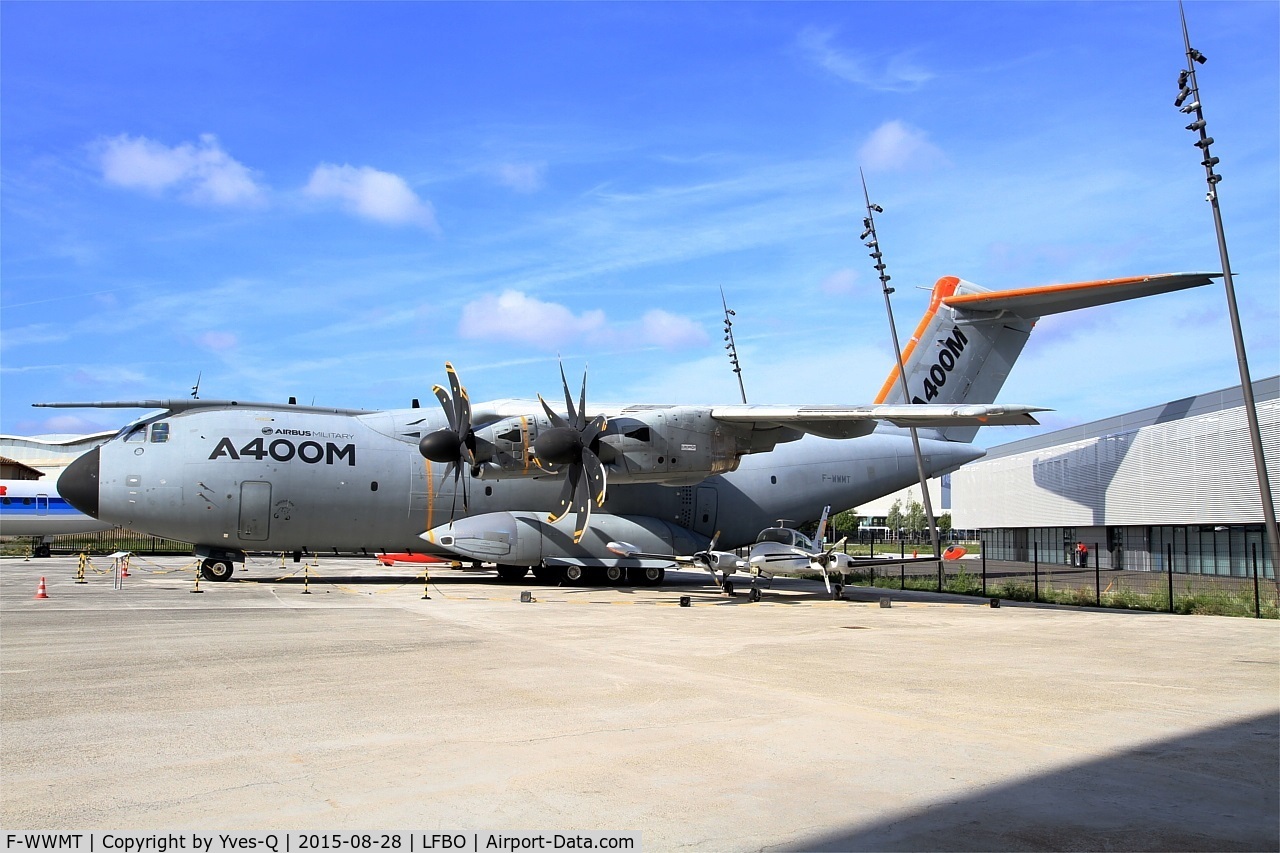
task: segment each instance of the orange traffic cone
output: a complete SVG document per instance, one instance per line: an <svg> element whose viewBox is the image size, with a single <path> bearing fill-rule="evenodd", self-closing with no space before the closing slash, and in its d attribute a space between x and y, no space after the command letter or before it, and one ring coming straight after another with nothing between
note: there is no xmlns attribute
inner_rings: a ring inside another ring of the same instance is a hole
<svg viewBox="0 0 1280 853"><path fill-rule="evenodd" d="M121 569L120 574L120 578L125 578L130 577L129 570L129 556L121 557L120 566Z"/></svg>
<svg viewBox="0 0 1280 853"><path fill-rule="evenodd" d="M45 577L42 576L40 579L37 592L34 598L37 599L48 599L49 597L46 591L46 584Z"/></svg>

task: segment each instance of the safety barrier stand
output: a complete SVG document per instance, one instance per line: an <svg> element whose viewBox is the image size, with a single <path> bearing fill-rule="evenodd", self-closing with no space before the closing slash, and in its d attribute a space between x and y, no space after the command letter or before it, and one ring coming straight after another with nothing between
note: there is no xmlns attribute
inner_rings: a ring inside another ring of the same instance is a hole
<svg viewBox="0 0 1280 853"><path fill-rule="evenodd" d="M421 600L430 600L429 589L430 582L429 575L429 570L424 564L424 593Z"/></svg>
<svg viewBox="0 0 1280 853"><path fill-rule="evenodd" d="M78 564L77 573L75 579L75 584L87 584L85 577L85 570L88 559L87 553L81 552L78 558Z"/></svg>
<svg viewBox="0 0 1280 853"><path fill-rule="evenodd" d="M304 565L304 588L301 594L311 594L309 590L309 573L310 563ZM283 556L282 558L282 569L283 567Z"/></svg>

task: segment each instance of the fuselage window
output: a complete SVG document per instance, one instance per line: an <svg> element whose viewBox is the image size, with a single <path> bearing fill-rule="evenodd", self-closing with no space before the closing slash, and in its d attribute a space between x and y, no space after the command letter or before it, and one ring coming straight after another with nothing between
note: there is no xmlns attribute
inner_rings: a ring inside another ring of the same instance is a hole
<svg viewBox="0 0 1280 853"><path fill-rule="evenodd" d="M123 441L130 442L140 442L145 441L147 430L145 425L133 428L125 437Z"/></svg>
<svg viewBox="0 0 1280 853"><path fill-rule="evenodd" d="M164 443L168 441L169 437L169 424L164 422L156 423L151 426L151 435L150 439L152 443Z"/></svg>

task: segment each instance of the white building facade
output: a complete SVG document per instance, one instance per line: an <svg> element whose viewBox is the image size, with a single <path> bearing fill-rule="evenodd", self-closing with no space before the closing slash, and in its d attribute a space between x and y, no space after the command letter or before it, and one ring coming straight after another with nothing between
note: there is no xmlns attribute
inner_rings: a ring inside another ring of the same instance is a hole
<svg viewBox="0 0 1280 853"><path fill-rule="evenodd" d="M951 475L954 527L982 528L985 551L990 558L1070 563L1080 542L1107 568L1164 571L1171 560L1174 571L1252 577L1255 555L1261 577L1274 578L1274 562L1266 546L1261 502L1240 386L1221 390L991 448L986 456ZM1280 376L1252 383L1274 499L1280 476Z"/></svg>

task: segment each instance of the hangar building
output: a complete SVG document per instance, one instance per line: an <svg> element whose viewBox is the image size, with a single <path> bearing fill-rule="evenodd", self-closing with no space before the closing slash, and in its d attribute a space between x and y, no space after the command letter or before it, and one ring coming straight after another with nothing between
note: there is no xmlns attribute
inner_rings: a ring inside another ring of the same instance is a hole
<svg viewBox="0 0 1280 853"><path fill-rule="evenodd" d="M1220 390L990 448L987 456L951 474L954 528L982 528L986 555L999 559L1070 563L1079 543L1096 552L1103 568L1164 571L1170 557L1175 572L1252 577L1255 550L1260 576L1275 578L1274 555L1268 554L1260 498L1240 386ZM1280 486L1280 377L1275 376L1252 383L1274 499Z"/></svg>

